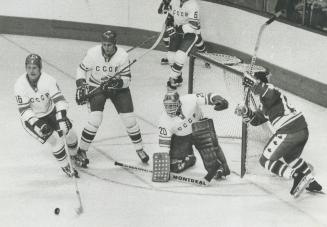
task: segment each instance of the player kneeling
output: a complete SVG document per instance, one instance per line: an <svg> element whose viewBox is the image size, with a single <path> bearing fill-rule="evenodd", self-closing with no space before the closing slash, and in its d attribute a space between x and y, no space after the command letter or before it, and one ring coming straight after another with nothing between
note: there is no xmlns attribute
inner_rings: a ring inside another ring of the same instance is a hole
<svg viewBox="0 0 327 227"><path fill-rule="evenodd" d="M67 136L67 145L70 150L70 154L73 155L77 147L77 137L75 133L72 129L72 124L67 116L67 111L68 105L57 84L55 79L51 76L41 71L42 67L42 61L40 56L36 54L31 54L27 56L25 63L26 69L26 73L19 77L15 84L15 94L22 123L23 126L27 132L43 144L47 142L52 147L54 156L62 165L62 170L70 177L74 175L78 178L78 172L74 169L72 170L66 159L65 145L60 137L64 132Z"/></svg>
<svg viewBox="0 0 327 227"><path fill-rule="evenodd" d="M314 192L323 190L321 186L312 175L312 171L306 162L300 157L309 135L306 121L302 113L289 104L287 97L271 84L268 83L268 78L269 72L256 72L253 77L246 73L243 80L243 85L249 88L254 94L259 96L261 108L255 111L252 110L246 106L239 105L236 109L235 114L243 117L243 121L252 125L257 126L266 122L270 123L275 133L265 147L259 161L262 167L279 176L289 179L293 178L293 184L290 193L296 197L306 188L309 191Z"/></svg>
<svg viewBox="0 0 327 227"><path fill-rule="evenodd" d="M161 116L159 126L159 139L160 153L154 153L153 160L154 167L153 172L153 181L160 181L164 182L169 180L169 171L179 173L194 165L196 161L196 157L194 156L193 145L196 147L200 154L207 172L205 179L210 182L214 177L218 178L229 175L230 171L223 152L218 142L215 131L212 119L203 118L203 114L199 105L215 105L214 109L218 111L228 108L228 102L220 96L212 93L205 94L201 93L195 94L190 94L180 97L176 90L166 94L163 101L165 109Z"/></svg>

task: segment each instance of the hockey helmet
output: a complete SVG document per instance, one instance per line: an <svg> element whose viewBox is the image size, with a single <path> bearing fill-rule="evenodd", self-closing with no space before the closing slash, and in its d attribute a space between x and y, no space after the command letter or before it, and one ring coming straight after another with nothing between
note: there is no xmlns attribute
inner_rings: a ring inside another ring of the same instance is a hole
<svg viewBox="0 0 327 227"><path fill-rule="evenodd" d="M166 93L164 97L163 102L165 109L166 112L168 116L172 117L176 116L181 106L181 102L179 98L179 95L177 91L174 91Z"/></svg>
<svg viewBox="0 0 327 227"><path fill-rule="evenodd" d="M36 54L31 54L27 56L25 62L25 66L27 66L29 64L34 64L38 66L40 70L42 67L42 60L40 56Z"/></svg>
<svg viewBox="0 0 327 227"><path fill-rule="evenodd" d="M116 38L117 36L115 32L113 31L107 30L109 31L104 32L101 36L101 41L103 42L107 42L111 43L115 45L116 43Z"/></svg>
<svg viewBox="0 0 327 227"><path fill-rule="evenodd" d="M271 74L269 70L264 70L266 71L260 71L254 72L254 77L260 81L264 83L268 83L269 81L269 77L270 79Z"/></svg>

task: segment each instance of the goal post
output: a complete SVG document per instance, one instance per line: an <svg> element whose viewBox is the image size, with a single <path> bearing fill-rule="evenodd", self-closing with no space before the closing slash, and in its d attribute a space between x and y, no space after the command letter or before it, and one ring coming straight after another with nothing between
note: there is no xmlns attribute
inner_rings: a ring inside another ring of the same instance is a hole
<svg viewBox="0 0 327 227"><path fill-rule="evenodd" d="M188 93L207 92L213 92L217 93L229 101L229 109L217 112L209 108L204 113L214 120L218 138L230 164L231 162L231 168L238 173L242 178L245 173L252 174L259 174L263 173L258 161L264 147L271 135L269 127L265 124L261 126L254 127L243 123L241 117L235 115L234 111L237 104L244 104L245 96L244 88L242 84L243 73L248 70L249 64L242 63L241 59L229 55L214 53L191 53L189 58ZM259 107L260 103L257 97L251 96L249 100L249 107L254 110ZM253 66L253 71L267 71L263 66ZM210 63L209 67L204 63Z"/></svg>

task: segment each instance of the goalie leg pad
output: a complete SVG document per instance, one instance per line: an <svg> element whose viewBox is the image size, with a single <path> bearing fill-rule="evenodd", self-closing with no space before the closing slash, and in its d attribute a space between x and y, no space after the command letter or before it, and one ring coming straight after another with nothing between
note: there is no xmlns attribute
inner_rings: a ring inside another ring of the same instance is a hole
<svg viewBox="0 0 327 227"><path fill-rule="evenodd" d="M153 153L153 170L152 181L155 182L168 182L170 177L170 158L168 153L163 152Z"/></svg>

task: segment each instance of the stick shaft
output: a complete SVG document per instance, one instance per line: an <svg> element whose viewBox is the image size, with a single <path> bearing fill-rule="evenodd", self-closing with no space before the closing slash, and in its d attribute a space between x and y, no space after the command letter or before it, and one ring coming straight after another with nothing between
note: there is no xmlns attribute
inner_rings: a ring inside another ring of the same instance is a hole
<svg viewBox="0 0 327 227"><path fill-rule="evenodd" d="M192 185L203 186L207 186L207 182L205 180L193 178L191 177L180 175L181 174L170 173L170 178L180 182L194 184ZM154 171L147 169L138 167L126 164L119 162L115 162L114 164L121 167L130 169L137 170L143 172L151 173Z"/></svg>

